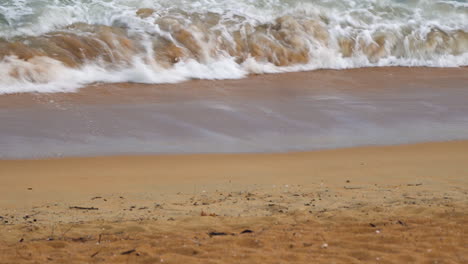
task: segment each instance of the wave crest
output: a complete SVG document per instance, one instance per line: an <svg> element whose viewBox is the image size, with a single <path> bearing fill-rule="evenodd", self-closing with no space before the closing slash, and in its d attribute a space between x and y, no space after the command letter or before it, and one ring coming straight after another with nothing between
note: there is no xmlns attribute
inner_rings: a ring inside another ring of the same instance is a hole
<svg viewBox="0 0 468 264"><path fill-rule="evenodd" d="M291 12L267 19L253 19L248 13L241 15L228 10L199 12L190 12L180 9L135 8L130 15L114 19L108 24L76 22L60 28L37 35L26 34L9 36L0 39L0 93L30 91L70 91L91 82L114 82L129 81L155 83L162 82L175 82L193 78L223 79L228 78L240 78L250 73L293 71L326 68L336 69L375 66L428 66L451 67L468 65L468 33L466 20L468 16L459 11L465 5L443 5L440 9L466 19L457 25L450 21L444 24L420 18L394 24L396 14L414 15L416 7L396 5L391 8L376 5L365 12L360 7L345 13L348 17L341 17L336 8L325 6L313 7L299 2L292 10L303 10L299 12Z"/></svg>

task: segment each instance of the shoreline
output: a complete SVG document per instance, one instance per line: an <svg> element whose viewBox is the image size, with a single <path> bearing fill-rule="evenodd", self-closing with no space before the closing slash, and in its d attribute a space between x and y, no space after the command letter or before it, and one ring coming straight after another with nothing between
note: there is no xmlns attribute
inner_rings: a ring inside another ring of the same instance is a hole
<svg viewBox="0 0 468 264"><path fill-rule="evenodd" d="M468 142L468 140L462 139L451 139L453 140L433 141L425 141L405 143L387 144L363 145L317 149L305 150L300 150L296 151L292 150L282 151L273 151L269 152L265 151L253 152L204 152L194 153L190 152L172 153L127 153L119 154L119 153L99 155L56 156L48 157L20 158L0 158L0 162L50 162L56 161L79 160L112 159L112 158L123 159L170 158L194 157L198 156L202 157L219 156L223 156L227 157L232 156L267 156L272 155L276 156L285 155L296 155L326 152L353 150L379 148L385 148L426 145L439 144L451 144L459 142L462 143Z"/></svg>
<svg viewBox="0 0 468 264"><path fill-rule="evenodd" d="M141 154L287 152L328 149L366 145L384 145L453 140L464 140L468 134L468 106L464 100L467 96L468 68L400 68L396 67L343 70L329 70L253 76L245 79L211 81L201 80L169 85L117 84L106 84L91 86L70 94L24 94L0 96L0 158L6 159Z"/></svg>
<svg viewBox="0 0 468 264"><path fill-rule="evenodd" d="M468 264L468 0L365 1L249 0L142 0L60 0L20 1L0 0L0 264Z"/></svg>
<svg viewBox="0 0 468 264"><path fill-rule="evenodd" d="M429 88L438 87L443 84L459 87L461 82L467 79L468 66L460 67L408 67L396 66L371 67L344 69L337 70L333 69L320 69L308 71L270 73L249 75L241 79L223 79L219 80L195 79L174 83L147 84L143 83L98 83L87 85L72 92L39 93L35 92L8 94L0 94L0 108L29 107L47 107L51 100L57 103L102 104L131 103L184 101L200 97L211 97L232 96L236 97L249 96L276 96L283 90L293 89L297 92L308 90L312 87L287 86L283 84L295 82L313 81L312 88L324 91L328 89L339 90L348 90L353 89L381 91L386 88L412 88L401 86L409 81L414 80L416 86L425 79L433 81L424 83ZM262 89L254 90L249 83L257 84ZM380 87L372 86L369 81L379 82ZM272 87L261 85L262 81L267 81ZM369 78L369 74L375 74L375 79ZM365 83L360 83L359 79L366 79ZM385 80L393 83L381 82ZM393 78L394 73L398 76ZM271 93L260 93L264 91Z"/></svg>
<svg viewBox="0 0 468 264"><path fill-rule="evenodd" d="M466 232L468 224L468 140L452 140L468 133L466 94L466 70L393 69L372 71L360 70L337 74L332 71L264 76L232 81L196 81L170 86L124 84L92 87L74 94L35 94L0 97L0 156L7 154L20 159L0 159L0 263L177 263L298 263L363 263L464 263L468 261ZM187 152L201 152L209 147L218 152L239 152L261 148L265 153L183 154ZM138 151L171 150L173 154L118 155L133 149ZM70 156L77 153L87 157L44 158L52 153ZM309 151L320 144L327 144L334 149ZM409 144L394 144L424 139L427 143ZM25 154L40 157L44 159L21 159ZM105 149L113 156L97 155ZM387 145L373 146L343 147L370 144Z"/></svg>

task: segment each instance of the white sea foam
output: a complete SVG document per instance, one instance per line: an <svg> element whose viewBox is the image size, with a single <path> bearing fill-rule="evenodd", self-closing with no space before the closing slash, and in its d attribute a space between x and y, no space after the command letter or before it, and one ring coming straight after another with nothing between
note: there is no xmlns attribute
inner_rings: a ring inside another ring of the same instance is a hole
<svg viewBox="0 0 468 264"><path fill-rule="evenodd" d="M38 57L26 62L14 57L7 57L0 64L0 93L6 94L28 92L43 92L47 93L60 92L72 92L85 85L98 82L109 83L131 82L138 83L154 84L161 83L175 83L193 79L239 79L245 77L247 72L231 59L220 60L205 64L202 64L194 60L190 60L178 63L172 69L162 69L153 65L145 63L139 58L135 58L131 66L115 70L109 70L95 64L89 64L77 69L66 67L60 62L47 57ZM12 69L20 69L18 77L9 75Z"/></svg>
<svg viewBox="0 0 468 264"><path fill-rule="evenodd" d="M242 78L251 73L273 73L311 70L324 68L341 69L364 67L395 66L459 67L468 65L468 3L464 1L442 0L380 0L334 0L206 0L200 1L180 0L0 0L0 93L37 92L69 92L90 83L103 82L173 83L191 79L225 79ZM38 47L37 40L51 39L55 32L82 37L93 37L101 45L100 49L108 53L97 57L76 59L73 65L67 64L67 48L60 47L64 59L60 59L47 45ZM117 37L128 38L132 48L127 51L115 39L109 40L93 31L85 31L84 26L69 28L78 23L89 25L101 25L124 31ZM158 61L157 55L167 55L166 51L157 46L161 39L173 43L182 50L182 56L173 63ZM23 47L6 50L19 43L29 48L34 56L22 55ZM149 8L155 11L142 16L136 13L142 8ZM184 41L177 35L182 28L188 32ZM248 43L241 51L236 34L240 34L240 40ZM297 58L303 50L308 52L303 60ZM102 57L112 57L106 62Z"/></svg>

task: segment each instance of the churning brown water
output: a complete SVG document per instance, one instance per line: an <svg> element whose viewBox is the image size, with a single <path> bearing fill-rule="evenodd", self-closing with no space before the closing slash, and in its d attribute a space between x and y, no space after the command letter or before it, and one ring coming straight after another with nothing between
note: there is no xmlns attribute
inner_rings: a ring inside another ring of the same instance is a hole
<svg viewBox="0 0 468 264"><path fill-rule="evenodd" d="M299 0L227 1L167 1L163 0L143 1L122 0L58 1L47 0L37 1L3 1L0 10L0 93L69 91L92 82L126 82L157 83L178 82L188 79L224 79L241 78L251 73L295 71L329 68L337 69L376 66L429 66L450 67L468 65L468 6L465 1L400 1L396 0L380 1L305 1Z"/></svg>

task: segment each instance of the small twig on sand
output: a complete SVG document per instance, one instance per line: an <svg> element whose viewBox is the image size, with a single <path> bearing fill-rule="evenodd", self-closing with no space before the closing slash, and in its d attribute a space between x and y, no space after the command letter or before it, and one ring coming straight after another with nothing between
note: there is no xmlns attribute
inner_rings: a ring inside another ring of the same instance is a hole
<svg viewBox="0 0 468 264"><path fill-rule="evenodd" d="M72 206L68 208L70 209L85 210L99 210L99 208L93 207L86 207L76 206Z"/></svg>
<svg viewBox="0 0 468 264"><path fill-rule="evenodd" d="M362 187L350 187L344 186L344 189L351 190L358 189L362 189Z"/></svg>
<svg viewBox="0 0 468 264"><path fill-rule="evenodd" d="M132 249L121 253L121 255L128 255L136 251L136 249Z"/></svg>
<svg viewBox="0 0 468 264"><path fill-rule="evenodd" d="M224 236L228 235L227 233L223 232L211 232L207 234L211 237L214 236Z"/></svg>

